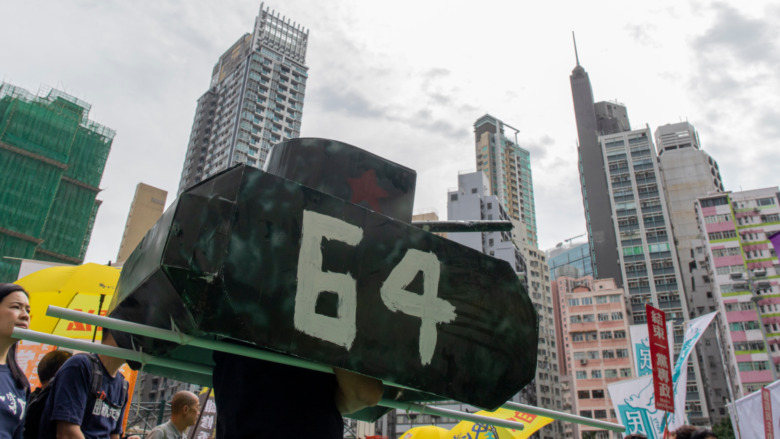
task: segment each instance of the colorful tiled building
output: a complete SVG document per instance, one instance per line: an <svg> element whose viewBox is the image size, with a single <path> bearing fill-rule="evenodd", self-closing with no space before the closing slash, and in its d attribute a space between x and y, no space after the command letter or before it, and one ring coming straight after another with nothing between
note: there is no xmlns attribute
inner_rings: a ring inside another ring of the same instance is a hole
<svg viewBox="0 0 780 439"><path fill-rule="evenodd" d="M776 252L767 237L780 229L780 204L777 186L739 192L722 192L699 198L696 207L701 232L705 242L710 274L713 279L713 293L719 304L720 330L723 360L727 367L730 381L732 399L742 397L778 379L780 372L780 267Z"/></svg>

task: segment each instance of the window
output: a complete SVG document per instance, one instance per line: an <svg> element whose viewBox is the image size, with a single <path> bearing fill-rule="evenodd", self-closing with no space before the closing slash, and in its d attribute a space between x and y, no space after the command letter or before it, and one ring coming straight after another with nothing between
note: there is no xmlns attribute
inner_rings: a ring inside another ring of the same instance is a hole
<svg viewBox="0 0 780 439"><path fill-rule="evenodd" d="M578 315L572 315L574 316L570 316L570 323L574 324L577 323L581 323L582 321L582 316Z"/></svg>
<svg viewBox="0 0 780 439"><path fill-rule="evenodd" d="M592 411L588 410L581 410L580 412L580 416L591 418L592 418Z"/></svg>
<svg viewBox="0 0 780 439"><path fill-rule="evenodd" d="M579 299L569 299L568 301L568 305L571 306L578 306L579 304Z"/></svg>
<svg viewBox="0 0 780 439"><path fill-rule="evenodd" d="M600 336L602 340L612 339L612 332L610 331L603 331Z"/></svg>
<svg viewBox="0 0 780 439"><path fill-rule="evenodd" d="M608 302L608 296L597 296L596 299L596 303L599 304L603 304Z"/></svg>
<svg viewBox="0 0 780 439"><path fill-rule="evenodd" d="M582 315L582 321L585 322L594 322L594 315L592 314Z"/></svg>
<svg viewBox="0 0 780 439"><path fill-rule="evenodd" d="M623 301L621 295L611 295L609 296L609 300L611 303L615 303Z"/></svg>
<svg viewBox="0 0 780 439"><path fill-rule="evenodd" d="M764 199L760 199L756 200L757 205L760 206L774 205L776 203L775 202L774 198L762 198Z"/></svg>
<svg viewBox="0 0 780 439"><path fill-rule="evenodd" d="M577 392L578 399L588 399L590 398L590 394L589 391L585 391L581 390Z"/></svg>
<svg viewBox="0 0 780 439"><path fill-rule="evenodd" d="M588 358L591 359L599 359L599 352L597 351L588 351Z"/></svg>
<svg viewBox="0 0 780 439"><path fill-rule="evenodd" d="M620 370L620 376L623 377L630 377L632 376L630 368L623 368L621 369Z"/></svg>
<svg viewBox="0 0 780 439"><path fill-rule="evenodd" d="M616 352L617 358L628 358L628 350L626 349L617 349Z"/></svg>
<svg viewBox="0 0 780 439"><path fill-rule="evenodd" d="M612 312L611 317L612 320L622 320L623 318L623 313L619 311L617 312Z"/></svg>
<svg viewBox="0 0 780 439"><path fill-rule="evenodd" d="M609 319L609 314L607 313L599 313L598 316L598 321L608 321Z"/></svg>
<svg viewBox="0 0 780 439"><path fill-rule="evenodd" d="M602 378L602 371L597 369L595 369L591 371L591 378Z"/></svg>
<svg viewBox="0 0 780 439"><path fill-rule="evenodd" d="M733 331L738 331L751 330L760 329L758 322L754 321L746 321L742 322L736 322L730 323L730 329Z"/></svg>
<svg viewBox="0 0 780 439"><path fill-rule="evenodd" d="M740 371L754 371L769 370L769 364L765 361L750 361L746 362L739 362L738 367Z"/></svg>
<svg viewBox="0 0 780 439"><path fill-rule="evenodd" d="M626 337L626 331L624 330L618 330L614 331L614 338L617 339L625 339Z"/></svg>
<svg viewBox="0 0 780 439"><path fill-rule="evenodd" d="M571 334L573 343L574 342L580 342L585 340L585 333L580 332L576 332Z"/></svg>
<svg viewBox="0 0 780 439"><path fill-rule="evenodd" d="M617 370L615 369L606 369L605 372L605 378L617 378Z"/></svg>
<svg viewBox="0 0 780 439"><path fill-rule="evenodd" d="M585 379L587 378L587 374L586 371L576 371L576 378L579 379Z"/></svg>
<svg viewBox="0 0 780 439"><path fill-rule="evenodd" d="M585 305L591 305L592 303L592 298L588 297L583 297L582 300L582 304Z"/></svg>
<svg viewBox="0 0 780 439"><path fill-rule="evenodd" d="M603 350L602 352L602 356L604 359L608 359L615 358L615 354L613 350Z"/></svg>
<svg viewBox="0 0 780 439"><path fill-rule="evenodd" d="M594 417L598 419L605 419L606 417L606 410L595 410L594 413Z"/></svg>
<svg viewBox="0 0 780 439"><path fill-rule="evenodd" d="M594 398L598 398L603 399L604 397L604 390L592 390L592 397Z"/></svg>

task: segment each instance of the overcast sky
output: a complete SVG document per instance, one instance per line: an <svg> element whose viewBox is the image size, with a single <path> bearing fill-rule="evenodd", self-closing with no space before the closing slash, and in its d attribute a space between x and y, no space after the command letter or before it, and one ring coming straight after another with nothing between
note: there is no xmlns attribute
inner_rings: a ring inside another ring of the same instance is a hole
<svg viewBox="0 0 780 439"><path fill-rule="evenodd" d="M576 131L568 77L575 63L571 32L576 32L581 65L589 72L596 100L617 100L627 105L632 129L688 120L697 128L703 147L719 162L726 190L744 190L777 185L778 139L780 135L780 7L768 1L730 2L659 0L644 2L606 1L461 1L271 0L264 4L310 30L307 63L310 69L303 111L302 136L331 138L359 146L418 171L415 211L434 210L446 218L446 191L457 186L457 173L475 170L473 123L486 112L521 130L518 142L531 153L540 247L546 250L563 240L586 232L577 168ZM103 263L115 259L136 183L143 182L169 191L169 205L175 196L198 97L206 91L213 66L221 54L243 34L251 31L261 3L247 0L143 1L12 0L3 2L0 17L0 79L36 92L43 86L58 88L92 104L91 118L117 131L101 185L100 208L86 260Z"/></svg>

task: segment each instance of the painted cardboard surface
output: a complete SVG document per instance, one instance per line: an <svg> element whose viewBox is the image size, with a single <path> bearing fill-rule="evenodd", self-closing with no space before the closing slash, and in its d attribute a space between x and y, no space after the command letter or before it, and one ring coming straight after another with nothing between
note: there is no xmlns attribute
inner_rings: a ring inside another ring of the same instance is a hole
<svg viewBox="0 0 780 439"><path fill-rule="evenodd" d="M377 202L369 197L354 203L244 165L222 173L184 192L144 239L125 265L109 312L112 317L169 329L174 326L184 333L237 340L262 348L346 369L420 390L416 393L395 389L385 394L400 400L454 399L489 409L498 407L534 378L538 332L536 311L510 265L362 206ZM210 364L210 353L142 337L123 338L119 345L140 347L148 353ZM381 186L388 178L382 171L373 182ZM367 193L382 194L369 186Z"/></svg>

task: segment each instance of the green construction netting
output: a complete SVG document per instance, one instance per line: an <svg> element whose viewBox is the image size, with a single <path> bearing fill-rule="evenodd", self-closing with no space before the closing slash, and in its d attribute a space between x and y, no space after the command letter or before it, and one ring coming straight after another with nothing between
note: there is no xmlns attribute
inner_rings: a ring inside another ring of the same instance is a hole
<svg viewBox="0 0 780 439"><path fill-rule="evenodd" d="M17 258L33 258L36 245L34 242L27 241L0 233L0 255L7 256L13 256ZM4 257L0 257L0 282L12 282L16 280L19 272L21 262L16 259L9 259Z"/></svg>
<svg viewBox="0 0 780 439"><path fill-rule="evenodd" d="M49 254L36 252L34 243L5 234L0 243L0 259L5 256L74 262L68 258L83 259L89 239L99 203L95 199L115 131L87 119L91 106L81 100L55 90L35 96L23 89L7 84L0 84L0 182L0 227L36 239L42 239L39 249L68 257L63 260ZM5 276L12 270L18 270L18 264L0 260L0 276ZM75 180L89 187L74 184L67 179Z"/></svg>
<svg viewBox="0 0 780 439"><path fill-rule="evenodd" d="M37 238L42 230L48 213L63 174L63 170L41 161L0 148L0 181L0 185L3 189L0 193L0 227Z"/></svg>
<svg viewBox="0 0 780 439"><path fill-rule="evenodd" d="M82 251L86 233L90 226L95 203L95 192L78 186L67 181L62 181L60 185L43 230L40 237L44 240L38 248L74 258L83 259Z"/></svg>

